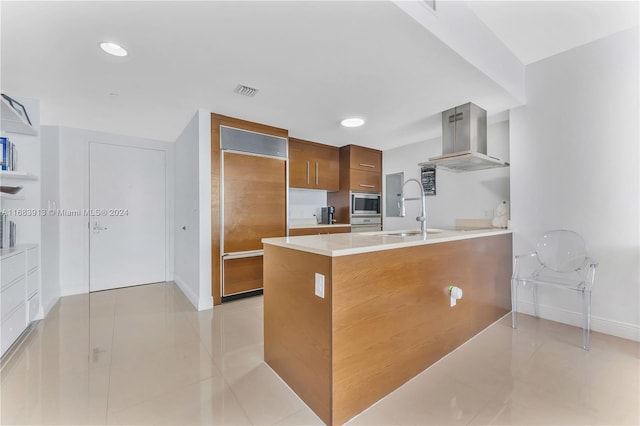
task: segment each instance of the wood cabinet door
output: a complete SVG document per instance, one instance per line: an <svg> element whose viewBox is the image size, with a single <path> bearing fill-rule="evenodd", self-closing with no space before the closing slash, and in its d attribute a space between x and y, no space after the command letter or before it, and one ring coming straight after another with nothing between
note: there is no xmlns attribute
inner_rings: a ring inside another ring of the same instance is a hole
<svg viewBox="0 0 640 426"><path fill-rule="evenodd" d="M312 179L311 175L312 167L310 157L308 150L308 145L302 141L293 138L289 138L289 149L288 153L289 157L289 186L292 188L299 188L308 189L314 187L311 185Z"/></svg>
<svg viewBox="0 0 640 426"><path fill-rule="evenodd" d="M261 238L278 237L286 236L286 160L252 155L224 152L224 192L223 196L224 204L224 253L258 250L262 249Z"/></svg>
<svg viewBox="0 0 640 426"><path fill-rule="evenodd" d="M382 172L382 153L381 151L359 146L351 145L350 148L350 168L354 169L380 173Z"/></svg>
<svg viewBox="0 0 640 426"><path fill-rule="evenodd" d="M289 186L293 188L316 189L331 191L335 191L339 190L339 148L293 138L289 138Z"/></svg>
<svg viewBox="0 0 640 426"><path fill-rule="evenodd" d="M351 169L350 172L350 189L355 191L374 192L381 192L381 174L377 172L373 172L360 170Z"/></svg>
<svg viewBox="0 0 640 426"><path fill-rule="evenodd" d="M315 178L313 182L315 189L320 189L330 191L339 191L339 149L334 147L326 146L318 146L314 148L314 159L313 157L314 167L313 174Z"/></svg>
<svg viewBox="0 0 640 426"><path fill-rule="evenodd" d="M261 289L263 286L263 256L256 256L254 257L240 258L224 260L224 283L223 296L227 296L240 293Z"/></svg>

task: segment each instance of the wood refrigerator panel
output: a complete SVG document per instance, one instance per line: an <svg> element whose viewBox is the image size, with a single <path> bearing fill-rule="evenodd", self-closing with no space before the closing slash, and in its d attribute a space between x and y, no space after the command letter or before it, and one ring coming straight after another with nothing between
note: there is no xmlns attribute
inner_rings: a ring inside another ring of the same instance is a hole
<svg viewBox="0 0 640 426"><path fill-rule="evenodd" d="M223 253L230 253L263 249L261 239L271 237L281 237L286 235L286 160L261 156L231 152L223 152L224 173L223 194L224 221L223 230L224 236Z"/></svg>

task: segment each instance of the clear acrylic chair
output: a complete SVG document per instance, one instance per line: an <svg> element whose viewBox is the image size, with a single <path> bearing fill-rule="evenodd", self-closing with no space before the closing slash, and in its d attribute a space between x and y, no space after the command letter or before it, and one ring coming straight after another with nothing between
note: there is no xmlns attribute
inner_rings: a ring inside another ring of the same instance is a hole
<svg viewBox="0 0 640 426"><path fill-rule="evenodd" d="M594 283L597 262L588 257L584 240L578 233L568 230L555 230L545 233L537 243L535 252L514 257L513 274L511 282L512 292L512 327L517 329L517 293L519 285L530 284L532 288L535 316L539 317L537 290L539 285L574 291L582 296L584 318L583 329L583 349L589 350L590 346L591 312L591 294ZM532 272L523 272L525 269Z"/></svg>

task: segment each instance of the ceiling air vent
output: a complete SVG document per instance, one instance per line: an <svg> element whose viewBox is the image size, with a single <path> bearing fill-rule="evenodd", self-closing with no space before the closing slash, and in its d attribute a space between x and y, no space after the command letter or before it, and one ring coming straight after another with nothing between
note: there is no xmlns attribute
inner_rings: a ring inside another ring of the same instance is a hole
<svg viewBox="0 0 640 426"><path fill-rule="evenodd" d="M256 95L259 90L259 89L240 84L238 84L234 91L234 92L244 96L253 97Z"/></svg>

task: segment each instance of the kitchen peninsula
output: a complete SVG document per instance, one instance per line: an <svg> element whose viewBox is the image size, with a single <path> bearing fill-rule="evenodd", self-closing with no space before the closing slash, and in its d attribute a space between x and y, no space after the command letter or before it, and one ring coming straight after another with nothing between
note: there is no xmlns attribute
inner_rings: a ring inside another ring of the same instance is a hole
<svg viewBox="0 0 640 426"><path fill-rule="evenodd" d="M510 311L510 285L512 250L511 230L482 230L464 231L432 230L427 236L389 232L336 234L264 239L264 322L265 360L326 424L342 424L373 404ZM452 307L448 288L452 285L461 288L464 296Z"/></svg>

